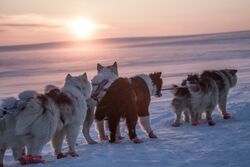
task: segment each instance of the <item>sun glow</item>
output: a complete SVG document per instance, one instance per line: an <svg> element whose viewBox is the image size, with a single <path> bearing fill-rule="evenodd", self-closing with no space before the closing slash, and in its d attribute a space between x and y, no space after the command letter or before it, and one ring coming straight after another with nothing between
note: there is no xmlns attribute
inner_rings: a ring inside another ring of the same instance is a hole
<svg viewBox="0 0 250 167"><path fill-rule="evenodd" d="M80 19L73 21L69 23L69 26L71 30L72 34L73 34L78 38L88 38L96 29L96 24L93 22L89 20L85 19Z"/></svg>

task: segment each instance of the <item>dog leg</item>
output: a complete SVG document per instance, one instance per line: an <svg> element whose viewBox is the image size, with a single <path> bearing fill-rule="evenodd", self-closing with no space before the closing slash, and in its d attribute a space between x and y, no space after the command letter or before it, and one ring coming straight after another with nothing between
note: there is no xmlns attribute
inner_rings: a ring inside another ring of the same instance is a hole
<svg viewBox="0 0 250 167"><path fill-rule="evenodd" d="M3 162L4 155L6 151L6 147L4 146L0 146L0 167L4 167Z"/></svg>
<svg viewBox="0 0 250 167"><path fill-rule="evenodd" d="M31 143L30 147L28 147L28 155L36 156L40 156L41 155L41 151L43 147L47 142L43 140L45 139L32 138L33 139L29 142Z"/></svg>
<svg viewBox="0 0 250 167"><path fill-rule="evenodd" d="M25 151L25 148L22 146L18 146L13 148L12 147L13 156L15 160L19 160L20 159L22 155L26 155L22 153L24 152L22 151Z"/></svg>
<svg viewBox="0 0 250 167"><path fill-rule="evenodd" d="M90 130L92 123L93 125L94 117L94 107L89 107L87 111L86 117L83 123L83 127L82 132L88 144L97 144L97 142L92 139L90 135Z"/></svg>
<svg viewBox="0 0 250 167"><path fill-rule="evenodd" d="M157 138L157 137L153 132L150 125L150 121L149 116L142 116L144 117L139 117L139 123L141 124L139 124L144 131L148 134L149 138Z"/></svg>
<svg viewBox="0 0 250 167"><path fill-rule="evenodd" d="M57 157L57 159L60 159L66 157L67 155L62 153L62 147L65 134L64 130L63 129L59 131L55 133L55 134L52 139L52 145L54 149L54 152Z"/></svg>
<svg viewBox="0 0 250 167"><path fill-rule="evenodd" d="M108 140L108 137L105 133L104 124L104 120L100 121L96 120L96 128L99 134L99 137L101 141L104 140Z"/></svg>
<svg viewBox="0 0 250 167"><path fill-rule="evenodd" d="M206 113L206 118L209 126L214 126L216 124L212 119L212 115L211 117L212 113L212 110L207 110Z"/></svg>
<svg viewBox="0 0 250 167"><path fill-rule="evenodd" d="M137 137L136 132L136 124L137 120L136 122L128 119L126 119L126 124L129 132L129 136L130 140L132 140L135 144L139 144L143 142L142 140Z"/></svg>
<svg viewBox="0 0 250 167"><path fill-rule="evenodd" d="M116 139L117 137L120 141L121 140L124 138L121 136L120 127L120 121L117 126L116 133Z"/></svg>
<svg viewBox="0 0 250 167"><path fill-rule="evenodd" d="M219 107L222 113L224 119L230 119L231 117L229 113L228 113L226 109L227 99L227 93L225 93L219 97Z"/></svg>
<svg viewBox="0 0 250 167"><path fill-rule="evenodd" d="M174 127L179 127L180 126L181 112L177 112L179 113L176 113L176 118L174 124L171 125Z"/></svg>
<svg viewBox="0 0 250 167"><path fill-rule="evenodd" d="M19 160L22 165L31 164L42 163L46 162L42 159L41 152L43 147L47 142L47 140L43 138L32 138L27 145L27 150L28 150L27 154L29 155L23 155Z"/></svg>
<svg viewBox="0 0 250 167"><path fill-rule="evenodd" d="M121 141L117 138L116 137L116 133L118 126L118 125L120 121L120 116L116 114L114 115L116 116L109 117L108 122L110 133L110 138L109 142L112 143L120 143Z"/></svg>
<svg viewBox="0 0 250 167"><path fill-rule="evenodd" d="M75 152L76 140L79 133L79 128L81 128L77 125L70 125L72 126L68 126L66 129L66 137L69 149L68 154L72 156L73 157L78 157L79 155Z"/></svg>
<svg viewBox="0 0 250 167"><path fill-rule="evenodd" d="M200 125L199 119L200 115L200 113L195 111L190 112L192 113L191 116L192 122L192 126L196 126Z"/></svg>
<svg viewBox="0 0 250 167"><path fill-rule="evenodd" d="M183 110L181 101L178 99L173 99L171 104L173 112L175 113L175 120L173 124L171 125L174 127L178 127L180 126L180 122L181 116Z"/></svg>
<svg viewBox="0 0 250 167"><path fill-rule="evenodd" d="M185 112L184 110L185 122L189 123L190 121L189 115L189 111L186 110Z"/></svg>

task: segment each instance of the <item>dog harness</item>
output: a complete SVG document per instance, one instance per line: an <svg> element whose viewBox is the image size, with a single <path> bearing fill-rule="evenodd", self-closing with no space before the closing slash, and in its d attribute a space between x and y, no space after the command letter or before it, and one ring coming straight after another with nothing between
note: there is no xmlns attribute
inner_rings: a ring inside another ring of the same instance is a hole
<svg viewBox="0 0 250 167"><path fill-rule="evenodd" d="M17 111L22 111L26 106L28 102L31 98L27 98L29 99L26 99L26 101L21 99L17 100L15 100L14 104L10 106L0 106L0 111L2 114L0 116L0 120L6 118L4 117L8 114L13 114L19 112Z"/></svg>
<svg viewBox="0 0 250 167"><path fill-rule="evenodd" d="M17 112L19 108L18 104L19 100L16 100L16 101L13 107L9 108L3 107L4 108L0 108L0 110L2 114L1 116L0 114L0 120L6 118L4 117L8 114L16 113Z"/></svg>
<svg viewBox="0 0 250 167"><path fill-rule="evenodd" d="M97 89L92 93L91 98L98 102L99 101L98 97L101 92L103 91L107 91L107 87L106 89L104 89L105 85L110 81L107 79L105 79L99 83L92 83L92 86L97 86Z"/></svg>

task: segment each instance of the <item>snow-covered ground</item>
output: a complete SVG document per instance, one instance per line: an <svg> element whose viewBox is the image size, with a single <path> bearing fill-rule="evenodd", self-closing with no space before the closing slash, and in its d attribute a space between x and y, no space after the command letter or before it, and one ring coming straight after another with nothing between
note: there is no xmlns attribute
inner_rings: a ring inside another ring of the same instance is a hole
<svg viewBox="0 0 250 167"><path fill-rule="evenodd" d="M231 167L250 167L250 43L250 31L229 33L193 36L170 37L113 39L94 42L88 45L81 44L66 46L67 44L58 43L38 45L13 46L9 47L0 47L0 98L15 96L19 92L26 89L34 89L41 92L44 85L49 83L61 85L67 73L80 74L86 71L90 78L96 73L96 62L108 65L118 60L120 76L131 76L140 73L147 73L157 71L163 71L164 88L174 83L179 84L186 74L193 72L200 72L205 69L213 69L234 68L238 69L238 85L230 91L228 103L228 111L233 115L231 120L223 120L219 112L214 110L213 117L217 124L213 127L209 127L205 122L200 126L194 127L184 123L178 128L171 127L174 117L170 105L172 94L168 91L164 91L161 98L153 98L150 106L152 127L158 136L156 140L148 139L138 126L137 132L144 142L139 145L131 143L123 130L124 139L122 144L116 144L102 143L94 145L88 145L84 140L82 134L79 134L77 151L81 157L75 158L67 158L60 160L56 160L48 143L43 150L43 157L47 160L46 164L31 165L36 167L50 166L54 167L83 166L90 167L116 166L133 167L146 166L203 167L218 167L222 166ZM10 151L8 151L4 161L7 166L17 166L18 162L14 162ZM96 132L93 125L91 133L94 139L98 140Z"/></svg>

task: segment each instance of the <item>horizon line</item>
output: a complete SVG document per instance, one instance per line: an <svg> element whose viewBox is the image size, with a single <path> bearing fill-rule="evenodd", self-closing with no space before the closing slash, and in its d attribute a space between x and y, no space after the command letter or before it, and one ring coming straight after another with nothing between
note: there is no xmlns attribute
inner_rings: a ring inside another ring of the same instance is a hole
<svg viewBox="0 0 250 167"><path fill-rule="evenodd" d="M39 42L32 43L28 43L9 45L0 45L0 48L4 47L8 47L32 45L50 44L61 43L76 42L80 42L97 41L113 40L128 39L142 39L159 38L170 38L187 37L202 36L211 35L222 34L233 33L246 32L250 31L250 29L246 30L242 30L230 31L226 31L210 33L202 33L192 34L168 35L163 35L157 36L159 35L153 36L135 36L113 37L95 38L87 39L75 40L71 40L53 41L43 42L39 43Z"/></svg>

